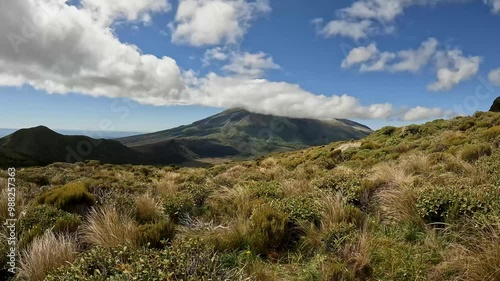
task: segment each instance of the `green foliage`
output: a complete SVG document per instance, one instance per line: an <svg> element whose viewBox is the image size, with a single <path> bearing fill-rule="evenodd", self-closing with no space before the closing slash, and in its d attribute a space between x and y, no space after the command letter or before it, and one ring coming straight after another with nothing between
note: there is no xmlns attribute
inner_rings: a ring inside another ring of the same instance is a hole
<svg viewBox="0 0 500 281"><path fill-rule="evenodd" d="M324 245L326 252L332 253L336 253L341 250L343 246L347 243L351 243L355 240L357 232L357 228L354 224L342 222L342 223L334 225L334 227L328 229L323 240Z"/></svg>
<svg viewBox="0 0 500 281"><path fill-rule="evenodd" d="M294 245L295 241L293 236L292 225L288 216L283 212L275 209L268 205L262 205L255 209L250 219L250 229L248 235L248 241L252 252L259 254L269 254L274 251L280 251L289 248Z"/></svg>
<svg viewBox="0 0 500 281"><path fill-rule="evenodd" d="M465 147L461 153L461 159L468 162L473 162L484 156L489 156L492 154L492 150L490 145L486 144L479 144L477 145L470 145Z"/></svg>
<svg viewBox="0 0 500 281"><path fill-rule="evenodd" d="M164 198L164 210L166 214L171 219L177 223L187 216L194 214L195 209L196 205L193 195L187 192L181 192Z"/></svg>
<svg viewBox="0 0 500 281"><path fill-rule="evenodd" d="M73 263L63 267L54 272L45 279L49 281L70 281L87 280L91 281L110 280L184 280L188 281L207 280L234 280L236 272L225 263L224 257L215 253L210 247L205 246L203 241L198 239L184 239L160 251L152 249L133 249L126 247L113 248L109 249L97 247L85 252Z"/></svg>
<svg viewBox="0 0 500 281"><path fill-rule="evenodd" d="M75 232L82 223L80 216L63 211L49 205L39 205L35 206L28 208L25 215L20 220L20 227L22 235L21 238L22 245L27 245L36 237L43 234L47 230L52 228L53 232L66 232L70 233Z"/></svg>
<svg viewBox="0 0 500 281"><path fill-rule="evenodd" d="M255 182L251 183L248 187L252 190L252 193L253 197L257 198L272 199L279 199L283 198L284 194L283 193L280 189L279 187L279 183L275 181L271 182Z"/></svg>
<svg viewBox="0 0 500 281"><path fill-rule="evenodd" d="M320 207L317 202L313 198L304 196L306 197L288 197L282 200L276 201L271 202L271 206L276 209L280 210L284 213L288 214L290 219L295 222L302 221L308 221L316 225L318 225L321 219Z"/></svg>
<svg viewBox="0 0 500 281"><path fill-rule="evenodd" d="M77 209L81 207L87 208L95 204L96 200L94 196L88 192L86 184L82 183L71 183L60 187L49 190L39 195L36 200L38 204L48 204L60 209L70 212L80 211Z"/></svg>
<svg viewBox="0 0 500 281"><path fill-rule="evenodd" d="M417 208L419 213L424 220L429 223L444 222L466 216L470 216L483 214L487 214L496 210L500 204L500 190L492 186L486 186L475 189L463 189L451 187L438 187L426 188L419 191L417 202Z"/></svg>
<svg viewBox="0 0 500 281"><path fill-rule="evenodd" d="M140 245L147 246L154 248L160 248L164 247L166 242L170 241L174 238L176 230L175 224L169 220L162 220L156 223L147 224L139 226L138 235L138 240Z"/></svg>

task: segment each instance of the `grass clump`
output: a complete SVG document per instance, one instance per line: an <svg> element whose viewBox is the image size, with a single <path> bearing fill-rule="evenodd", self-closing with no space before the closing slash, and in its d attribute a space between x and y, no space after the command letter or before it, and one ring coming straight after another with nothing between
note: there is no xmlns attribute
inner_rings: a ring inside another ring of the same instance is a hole
<svg viewBox="0 0 500 281"><path fill-rule="evenodd" d="M18 278L35 281L44 280L49 273L59 267L71 262L73 262L76 257L77 244L73 238L64 235L57 237L50 230L42 236L34 240L27 249L22 252Z"/></svg>
<svg viewBox="0 0 500 281"><path fill-rule="evenodd" d="M56 188L50 190L39 195L36 200L38 204L46 204L55 206L56 208L64 210L70 212L79 212L81 208L86 209L91 206L95 204L96 200L94 196L88 192L86 184L78 182L79 183L72 183Z"/></svg>
<svg viewBox="0 0 500 281"><path fill-rule="evenodd" d="M461 159L468 162L473 162L484 156L490 156L492 153L492 149L490 145L486 144L479 144L477 145L470 145L464 148L461 153Z"/></svg>
<svg viewBox="0 0 500 281"><path fill-rule="evenodd" d="M126 214L120 214L113 206L102 206L104 207L93 208L91 211L82 227L82 232L84 241L91 245L110 248L119 246L120 245L136 245L138 232L138 227L134 220Z"/></svg>

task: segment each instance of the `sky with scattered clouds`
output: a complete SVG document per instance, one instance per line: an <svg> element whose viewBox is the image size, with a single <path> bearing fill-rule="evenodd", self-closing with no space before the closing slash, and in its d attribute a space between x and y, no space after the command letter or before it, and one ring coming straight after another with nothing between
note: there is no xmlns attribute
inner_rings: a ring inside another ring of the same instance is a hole
<svg viewBox="0 0 500 281"><path fill-rule="evenodd" d="M500 20L500 0L369 0L341 1L319 0L134 0L0 0L0 128L17 128L44 125L57 129L143 131L161 130L192 122L231 107L243 107L253 112L293 117L322 119L341 118L353 119L373 127L419 123L438 118L446 118L487 109L500 90L500 55L498 51Z"/></svg>

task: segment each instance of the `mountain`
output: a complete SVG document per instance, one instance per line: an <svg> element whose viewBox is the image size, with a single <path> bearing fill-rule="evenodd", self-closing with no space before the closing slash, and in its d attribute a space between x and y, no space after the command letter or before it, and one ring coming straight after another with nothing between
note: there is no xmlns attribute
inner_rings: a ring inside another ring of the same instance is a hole
<svg viewBox="0 0 500 281"><path fill-rule="evenodd" d="M493 103L490 109L491 112L500 112L500 97L497 97Z"/></svg>
<svg viewBox="0 0 500 281"><path fill-rule="evenodd" d="M84 136L68 136L57 133L44 126L18 130L12 134L0 139L0 167L15 166L19 167L24 166L47 165L55 162L78 162L88 160L98 160L103 163L120 164L176 164L191 160L189 153L184 153L185 149L175 142L171 142L165 145L164 153L160 155L153 155L132 149L125 146L119 142L114 140L96 139Z"/></svg>
<svg viewBox="0 0 500 281"><path fill-rule="evenodd" d="M308 147L328 144L337 141L363 138L372 132L370 128L350 120L336 119L329 121L324 121L309 119L291 118L252 113L246 110L238 108L228 110L186 126L182 126L172 129L148 134L116 139L125 145L136 150L162 153L162 144L170 140L174 139L201 158L236 156L250 157L263 155L273 152L294 150Z"/></svg>

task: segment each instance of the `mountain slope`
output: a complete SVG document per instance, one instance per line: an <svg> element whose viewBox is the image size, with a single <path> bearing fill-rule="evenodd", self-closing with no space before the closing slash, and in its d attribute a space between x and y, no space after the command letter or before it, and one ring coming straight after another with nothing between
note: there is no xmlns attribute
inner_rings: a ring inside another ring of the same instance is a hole
<svg viewBox="0 0 500 281"><path fill-rule="evenodd" d="M357 139L367 136L372 132L368 127L349 120L338 120L324 121L309 119L290 118L251 113L243 109L232 109L196 122L192 124L154 133L141 135L118 139L122 143L134 149L139 147L143 150L150 146L154 146L171 139L175 139L202 158L209 157L221 157L238 155L245 156L258 156L278 151L288 151L307 147L327 144L335 141Z"/></svg>
<svg viewBox="0 0 500 281"><path fill-rule="evenodd" d="M492 105L490 109L491 112L500 112L500 97L499 97L497 98L496 98Z"/></svg>
<svg viewBox="0 0 500 281"><path fill-rule="evenodd" d="M104 163L121 164L176 164L191 160L190 155L186 153L175 143L168 143L169 149L161 155L152 155L129 148L114 140L95 139L84 136L67 136L59 134L46 127L40 126L38 127L18 130L12 134L0 139L0 166L22 166L45 165L56 162L78 162L88 160L98 160Z"/></svg>

